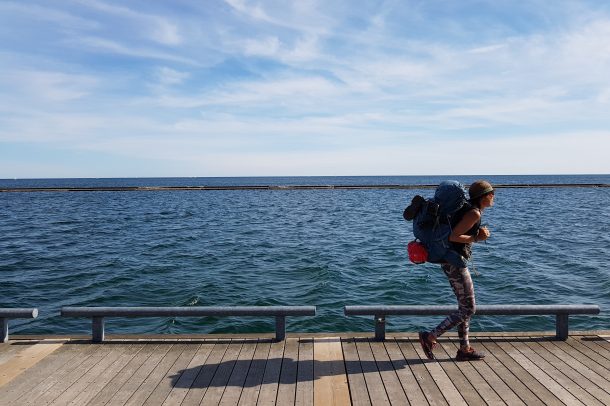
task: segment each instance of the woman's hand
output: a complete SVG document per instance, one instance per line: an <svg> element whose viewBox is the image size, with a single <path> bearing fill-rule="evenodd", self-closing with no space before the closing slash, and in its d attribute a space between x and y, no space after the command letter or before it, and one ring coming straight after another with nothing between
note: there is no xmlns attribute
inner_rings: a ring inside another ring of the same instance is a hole
<svg viewBox="0 0 610 406"><path fill-rule="evenodd" d="M479 228L478 235L477 233L476 241L483 241L487 240L490 236L490 231L486 228L488 227L482 226L484 227Z"/></svg>

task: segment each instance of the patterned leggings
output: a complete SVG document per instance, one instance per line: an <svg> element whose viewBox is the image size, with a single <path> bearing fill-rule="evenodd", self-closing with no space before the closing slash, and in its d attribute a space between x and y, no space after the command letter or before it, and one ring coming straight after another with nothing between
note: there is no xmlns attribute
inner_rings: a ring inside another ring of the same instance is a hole
<svg viewBox="0 0 610 406"><path fill-rule="evenodd" d="M460 268L447 264L443 264L442 268L449 280L458 301L458 310L451 314L436 327L432 332L435 337L439 337L444 333L457 325L458 327L458 333L460 340L460 348L464 349L469 346L469 340L468 335L470 318L475 312L475 303L474 286L468 268Z"/></svg>

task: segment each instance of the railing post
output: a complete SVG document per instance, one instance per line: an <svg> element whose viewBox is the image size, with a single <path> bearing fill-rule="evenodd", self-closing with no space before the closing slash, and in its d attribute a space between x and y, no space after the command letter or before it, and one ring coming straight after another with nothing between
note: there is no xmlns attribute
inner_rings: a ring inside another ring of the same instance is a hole
<svg viewBox="0 0 610 406"><path fill-rule="evenodd" d="M92 319L92 341L98 343L99 343L103 342L105 337L104 326L104 318L100 316L93 316Z"/></svg>
<svg viewBox="0 0 610 406"><path fill-rule="evenodd" d="M9 338L8 331L8 325L9 319L7 318L0 318L0 342L3 343L7 343Z"/></svg>
<svg viewBox="0 0 610 406"><path fill-rule="evenodd" d="M556 316L556 339L565 341L568 338L569 324L568 320L569 314L563 313L559 314L559 312Z"/></svg>
<svg viewBox="0 0 610 406"><path fill-rule="evenodd" d="M378 341L384 341L385 339L385 315L375 315L375 340Z"/></svg>
<svg viewBox="0 0 610 406"><path fill-rule="evenodd" d="M281 341L285 339L286 331L286 317L283 315L281 315L276 316L276 325L275 329L276 335L276 339L277 341Z"/></svg>

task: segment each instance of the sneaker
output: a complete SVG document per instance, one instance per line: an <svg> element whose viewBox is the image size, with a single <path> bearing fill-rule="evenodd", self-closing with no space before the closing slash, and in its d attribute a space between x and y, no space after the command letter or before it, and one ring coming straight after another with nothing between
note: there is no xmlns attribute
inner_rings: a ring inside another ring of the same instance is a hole
<svg viewBox="0 0 610 406"><path fill-rule="evenodd" d="M433 336L429 333L422 330L419 334L419 341L422 348L425 354L428 359L434 359L433 349L437 342L431 337Z"/></svg>
<svg viewBox="0 0 610 406"><path fill-rule="evenodd" d="M456 357L456 361L474 361L483 359L485 357L485 353L479 352L475 350L471 347L470 347L466 350L459 349L457 352Z"/></svg>

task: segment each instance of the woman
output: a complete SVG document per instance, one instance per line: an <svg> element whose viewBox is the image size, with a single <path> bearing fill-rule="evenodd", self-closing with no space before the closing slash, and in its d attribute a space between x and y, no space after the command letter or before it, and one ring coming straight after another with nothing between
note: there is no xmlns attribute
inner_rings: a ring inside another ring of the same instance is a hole
<svg viewBox="0 0 610 406"><path fill-rule="evenodd" d="M461 361L482 359L486 355L475 350L470 346L468 337L470 317L475 313L475 299L473 283L467 267L462 268L446 263L441 266L449 281L458 300L458 310L450 315L432 331L423 331L419 333L419 341L428 359L435 358L432 351L436 343L436 338L457 325L460 342L460 348L457 352L456 360ZM489 238L490 234L489 229L480 226L481 222L482 210L494 205L494 190L490 183L482 179L473 183L469 189L469 194L471 206L466 206L462 216L458 215L450 236L451 248L468 260L471 255L472 243L483 241Z"/></svg>

